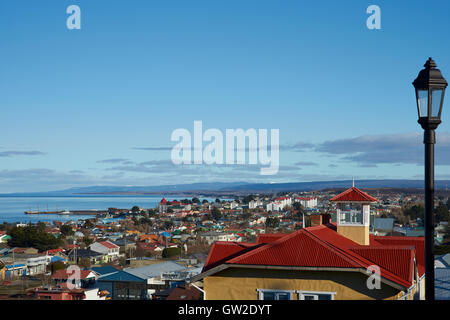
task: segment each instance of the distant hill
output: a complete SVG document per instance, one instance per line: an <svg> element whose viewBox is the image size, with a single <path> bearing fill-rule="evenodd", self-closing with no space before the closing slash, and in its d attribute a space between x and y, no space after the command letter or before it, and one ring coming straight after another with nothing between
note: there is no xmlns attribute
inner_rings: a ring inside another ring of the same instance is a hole
<svg viewBox="0 0 450 320"><path fill-rule="evenodd" d="M341 181L325 181L307 182L285 183L263 184L249 184L233 187L231 191L262 192L302 191L309 191L326 189L347 188L352 187L352 180L343 180ZM355 186L359 188L372 188L376 189L383 188L410 189L424 189L424 180L400 180L388 179L386 180L355 180ZM435 189L446 189L449 184L450 186L450 180L435 180ZM227 189L223 189L220 191L224 191Z"/></svg>
<svg viewBox="0 0 450 320"><path fill-rule="evenodd" d="M327 181L305 182L281 183L263 183L251 184L243 182L223 183L225 182L201 183L184 184L176 185L146 186L94 186L73 188L65 190L45 192L25 193L0 194L0 196L22 196L26 197L39 196L72 196L107 195L128 195L151 194L155 195L166 194L221 194L268 193L288 191L309 191L327 189L348 188L352 186L352 180L342 180L340 181ZM424 180L388 180L356 180L355 185L360 188L372 188L377 189L384 188L407 189L423 189L424 185ZM440 190L445 190L450 183L450 180L435 180L435 189Z"/></svg>

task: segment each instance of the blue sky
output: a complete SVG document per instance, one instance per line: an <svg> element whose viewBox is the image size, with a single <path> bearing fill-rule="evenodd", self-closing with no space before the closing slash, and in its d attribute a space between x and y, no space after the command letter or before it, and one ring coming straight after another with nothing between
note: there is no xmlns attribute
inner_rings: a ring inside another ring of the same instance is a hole
<svg viewBox="0 0 450 320"><path fill-rule="evenodd" d="M0 122L0 192L40 191L92 185L154 185L214 181L284 182L344 179L389 178L423 178L421 133L417 120L412 82L429 56L433 57L444 75L450 80L450 44L447 40L450 26L448 1L344 1L241 1L137 1L80 1L74 0L2 1L0 5L0 49L2 61L0 83L0 105L3 111ZM233 129L263 128L280 130L280 172L273 176L261 176L256 166L175 166L170 162L171 132L179 127L193 131L193 120L202 120L204 128ZM450 107L447 95L442 118L443 122L437 132L436 179L450 179ZM81 7L82 30L68 30L66 8L73 3ZM381 7L381 30L368 30L366 8L372 3Z"/></svg>

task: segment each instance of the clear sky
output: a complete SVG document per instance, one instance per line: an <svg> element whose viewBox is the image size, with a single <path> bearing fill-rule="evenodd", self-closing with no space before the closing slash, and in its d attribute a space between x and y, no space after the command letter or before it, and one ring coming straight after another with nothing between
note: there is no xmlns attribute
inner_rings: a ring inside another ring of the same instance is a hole
<svg viewBox="0 0 450 320"><path fill-rule="evenodd" d="M1 60L0 93L0 192L42 191L93 185L153 185L216 181L289 182L342 179L399 178L423 179L423 157L422 130L418 124L412 83L428 57L432 56L445 76L450 81L450 2L446 0L335 1L241 0L212 1L94 0L70 0L12 1L0 0L0 53ZM276 176L259 175L259 166L240 165L226 166L190 165L174 166L170 158L170 150L176 143L170 140L171 133L179 127L193 131L193 120L202 120L204 129L280 129L280 170ZM450 179L450 98L448 92L440 126L437 131L436 179ZM74 3L81 8L81 30L68 30L66 8ZM381 30L369 30L366 25L368 5L379 5L381 12Z"/></svg>

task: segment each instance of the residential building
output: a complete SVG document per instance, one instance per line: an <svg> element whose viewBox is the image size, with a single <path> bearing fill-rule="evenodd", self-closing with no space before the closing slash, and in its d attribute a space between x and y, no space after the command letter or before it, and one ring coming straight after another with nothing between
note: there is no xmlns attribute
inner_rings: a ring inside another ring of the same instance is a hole
<svg viewBox="0 0 450 320"><path fill-rule="evenodd" d="M200 238L208 244L210 245L216 241L241 241L241 237L237 236L236 234L223 232L218 232L212 231L210 232L204 233L200 235Z"/></svg>
<svg viewBox="0 0 450 320"><path fill-rule="evenodd" d="M378 201L361 190L353 187L331 199L337 206L337 222L328 224L326 219L322 219L323 224L299 230L289 234L271 234L259 235L255 243L214 242L201 274L192 278L191 283L202 284L206 300L256 300L260 299L277 300L348 300L379 299L404 299L423 298L424 286L424 239L420 237L395 237L377 236L369 234L370 203ZM380 289L374 290L368 284L370 280L369 276L379 280Z"/></svg>
<svg viewBox="0 0 450 320"><path fill-rule="evenodd" d="M318 203L317 202L318 199L315 197L296 197L295 199L294 197L294 202L297 202L301 204L305 209L312 208L316 208Z"/></svg>
<svg viewBox="0 0 450 320"><path fill-rule="evenodd" d="M107 255L110 261L118 259L120 254L120 247L109 241L103 241L101 242L95 242L89 246L90 250L105 254Z"/></svg>

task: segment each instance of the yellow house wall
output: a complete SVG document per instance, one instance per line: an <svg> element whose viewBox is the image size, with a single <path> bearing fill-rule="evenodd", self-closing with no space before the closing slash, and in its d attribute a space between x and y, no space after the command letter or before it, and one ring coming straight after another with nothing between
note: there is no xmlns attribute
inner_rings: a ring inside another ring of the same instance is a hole
<svg viewBox="0 0 450 320"><path fill-rule="evenodd" d="M337 229L338 234L350 239L355 242L356 242L361 245L368 245L370 244L369 235L369 226L338 226Z"/></svg>
<svg viewBox="0 0 450 320"><path fill-rule="evenodd" d="M335 292L334 300L356 300L379 299L396 299L401 296L402 292L381 282L381 290L371 290L366 287L367 276L359 272L331 271L295 271L231 268L223 271L215 275L204 278L205 299L210 300L258 300L258 289L300 290L304 291ZM293 296L294 300L298 299L298 295L296 291Z"/></svg>

